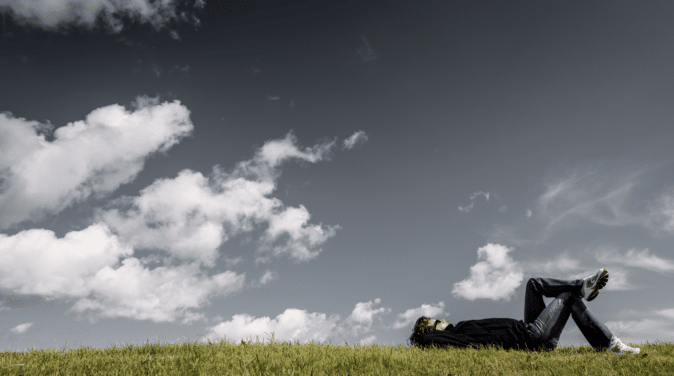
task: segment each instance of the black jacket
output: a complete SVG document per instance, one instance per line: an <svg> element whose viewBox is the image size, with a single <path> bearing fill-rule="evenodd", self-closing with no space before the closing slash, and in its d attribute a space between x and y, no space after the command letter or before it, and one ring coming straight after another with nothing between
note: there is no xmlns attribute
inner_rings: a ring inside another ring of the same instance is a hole
<svg viewBox="0 0 674 376"><path fill-rule="evenodd" d="M444 330L430 332L422 335L415 339L416 343L424 347L429 346L434 344L441 347L454 347L463 348L472 345L494 345L501 346L505 349L529 349L533 350L539 347L531 338L527 330L527 325L522 320L518 320L505 318L490 318L486 319L462 321L454 325L450 325Z"/></svg>

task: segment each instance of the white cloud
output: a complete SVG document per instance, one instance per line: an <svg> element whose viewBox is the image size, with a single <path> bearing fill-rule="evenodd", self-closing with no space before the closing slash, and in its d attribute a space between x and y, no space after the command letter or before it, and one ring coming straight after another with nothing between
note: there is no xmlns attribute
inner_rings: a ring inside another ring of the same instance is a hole
<svg viewBox="0 0 674 376"><path fill-rule="evenodd" d="M156 30L160 30L172 20L178 20L182 18L176 14L177 1L163 0L159 1L143 0L34 0L27 1L22 0L0 0L0 7L6 6L13 11L18 21L47 29L53 29L63 23L73 22L88 27L93 27L98 16L102 15L104 21L111 30L118 33L123 29L124 23L121 17L126 15L142 23L150 23ZM197 26L200 21L192 14L191 16Z"/></svg>
<svg viewBox="0 0 674 376"><path fill-rule="evenodd" d="M280 100L280 96L277 96L267 95L267 99L270 100Z"/></svg>
<svg viewBox="0 0 674 376"><path fill-rule="evenodd" d="M624 255L605 247L595 252L595 256L598 261L606 263L619 264L631 267L641 268L661 273L674 272L674 261L650 254L648 247L640 251L633 249L627 251Z"/></svg>
<svg viewBox="0 0 674 376"><path fill-rule="evenodd" d="M364 346L370 344L374 343L377 337L375 335L371 335L359 341L359 344Z"/></svg>
<svg viewBox="0 0 674 376"><path fill-rule="evenodd" d="M242 290L244 284L245 274L238 275L231 270L211 276L204 276L196 263L179 265L175 267L158 267L152 270L146 269L137 258L130 257L122 260L122 266L116 269L107 265L87 280L93 297L80 299L69 311L80 313L87 311L99 311L98 317L105 318L125 317L140 320L151 320L155 322L173 322L181 315L185 324L206 318L203 314L189 311L189 309L199 309L215 297L228 295ZM94 316L90 314L90 321L94 321Z"/></svg>
<svg viewBox="0 0 674 376"><path fill-rule="evenodd" d="M33 324L34 323L26 323L18 325L17 326L9 330L13 333L18 334L20 334L25 333Z"/></svg>
<svg viewBox="0 0 674 376"><path fill-rule="evenodd" d="M470 198L471 202L470 204L464 207L460 206L458 208L459 211L466 213L468 213L473 209L474 203L475 198L480 195L484 196L487 200L488 202L489 200L490 193L488 191L487 193L480 191L473 193Z"/></svg>
<svg viewBox="0 0 674 376"><path fill-rule="evenodd" d="M290 132L284 139L268 141L258 150L253 158L239 163L230 174L215 166L209 178L190 170L183 170L174 179L159 179L141 191L138 197L126 197L111 205L117 207L97 212L97 218L107 223L124 239L136 248L159 249L169 254L169 259L194 260L212 268L218 255L218 247L230 237L269 224L258 242L258 254L266 253L276 257L287 255L297 262L307 261L316 257L321 251L320 246L329 238L334 236L339 226L307 225L310 215L304 206L285 208L280 200L270 196L276 188L276 180L280 174L277 168L282 162L291 159L298 159L313 163L327 158L334 141L301 150L296 145L296 138ZM269 256L259 256L255 262L269 262Z"/></svg>
<svg viewBox="0 0 674 376"><path fill-rule="evenodd" d="M273 332L275 342L294 342L307 343L313 341L324 344L333 331L340 319L340 315L333 315L328 318L325 313L307 313L307 311L293 308L288 308L274 319L265 316L259 318L246 314L238 314L233 316L231 320L223 322L211 328L209 333L202 338L201 342L209 341L213 342L222 339L236 342L252 340L266 343L271 337Z"/></svg>
<svg viewBox="0 0 674 376"><path fill-rule="evenodd" d="M262 277L260 278L259 283L260 285L264 285L268 283L277 279L278 279L278 275L270 270L266 270L266 271Z"/></svg>
<svg viewBox="0 0 674 376"><path fill-rule="evenodd" d="M0 252L3 256L3 261L0 265L0 287L14 290L22 294L44 294L47 300L66 297L79 299L68 312L82 313L87 310L100 311L99 317L124 317L141 320L149 319L156 322L173 321L182 314L185 322L203 319L203 315L192 313L188 309L196 309L207 303L214 296L224 296L242 289L245 276L228 271L208 277L203 275L196 264L173 267L158 267L152 270L145 268L139 260L131 256L133 250L113 235L105 224L99 223L80 231L69 232L62 238L57 238L52 231L40 229L26 230L10 236L0 234ZM90 320L95 321L91 314Z"/></svg>
<svg viewBox="0 0 674 376"><path fill-rule="evenodd" d="M368 136L366 135L364 131L357 131L352 135L348 138L343 141L343 149L352 149L356 144L365 142L368 140Z"/></svg>
<svg viewBox="0 0 674 376"><path fill-rule="evenodd" d="M77 301L69 311L80 315L89 312L89 319L122 317L159 322L173 322L181 316L183 324L206 319L203 314L193 312L217 297L241 291L244 287L245 276L229 271L208 276L201 267L214 267L219 254L218 247L232 235L263 228L258 253L270 252L275 256L287 254L296 261L305 261L319 255L321 243L334 235L339 226L307 225L310 215L304 206L286 208L280 200L270 196L275 189L281 163L293 159L314 163L329 158L335 141L300 149L290 132L285 138L266 142L251 159L239 162L230 173L215 166L209 178L190 170L182 170L175 179L158 179L135 197L122 197L95 211L95 223L83 230L70 232L60 239L52 231L41 229L25 230L11 236L0 234L0 254L4 255L0 268L0 288L14 289L21 294L44 294L47 299L66 298ZM94 170L97 181L86 183L87 195L110 191L142 167L143 150L165 150L177 141L178 130L184 134L191 130L187 110L178 103L159 105L155 98L139 98L132 114L116 105L93 111L84 122L77 122L56 130L53 143L34 133L39 124L9 117L3 131L25 150L3 147L4 176L12 178L2 197L6 201L7 192L14 193L14 197L38 197L45 184L37 179L32 191L13 190L19 177L43 177L29 168L14 173L14 165L45 168L37 163L41 161L49 165L53 159L81 175L55 188L49 183L51 200L35 200L43 207L51 207L54 212L65 206L61 197L71 198ZM268 269L255 285L262 286L278 277ZM157 252L142 259L131 257L138 248ZM42 150L54 150L46 157L35 158ZM242 260L223 257L228 264L235 265ZM150 269L146 265L163 261L161 266ZM50 174L59 182L62 174Z"/></svg>
<svg viewBox="0 0 674 376"><path fill-rule="evenodd" d="M528 209L526 212L526 217L528 218L532 216L532 211Z"/></svg>
<svg viewBox="0 0 674 376"><path fill-rule="evenodd" d="M399 329L411 327L419 317L424 316L432 318L437 318L441 316L447 317L449 314L444 311L445 304L441 301L435 305L423 304L419 307L406 310L404 313L398 314L398 317L395 323L390 327L393 329Z"/></svg>
<svg viewBox="0 0 674 376"><path fill-rule="evenodd" d="M313 341L320 343L331 341L341 342L345 340L353 341L352 338L357 338L362 334L370 332L375 318L390 312L390 308L383 308L373 309L373 305L381 303L381 299L377 298L373 301L357 303L349 316L343 319L337 313L328 317L327 314L317 312L309 313L305 310L289 308L275 318L265 317L256 318L247 314L239 314L233 315L231 320L222 322L208 329L208 333L200 340L200 342L225 340L236 343L249 340L265 342L271 338L273 332L275 341L309 343ZM411 329L413 324L419 316L423 315L436 317L441 314L445 314L443 310L444 303L440 302L438 306L424 305L418 308L410 309L399 315L396 323L389 327L383 325L384 329ZM376 339L376 335L371 335L356 342L363 344L373 343Z"/></svg>
<svg viewBox="0 0 674 376"><path fill-rule="evenodd" d="M0 265L0 287L11 289L18 289L20 293L57 293L80 296L88 294L90 290L87 280L100 270L109 265L115 265L120 257L132 255L133 250L119 241L104 224L95 224L83 230L70 232L62 238L57 238L51 230L33 229L20 232L12 236L0 234L0 252L3 256L3 261Z"/></svg>
<svg viewBox="0 0 674 376"><path fill-rule="evenodd" d="M508 252L513 250L502 245L489 243L485 246L478 249L478 260L482 260L470 268L470 277L455 284L452 292L455 296L473 300L479 298L486 298L495 300L504 299L509 300L510 296L521 283L523 279L522 267L508 256Z"/></svg>
<svg viewBox="0 0 674 376"><path fill-rule="evenodd" d="M372 309L373 303L372 301L357 303L356 306L349 317L347 317L346 321L354 336L360 333L366 333L370 331L373 322L373 318L378 315L390 313L390 309L386 308ZM378 298L374 300L374 304L379 304L382 300Z"/></svg>
<svg viewBox="0 0 674 376"><path fill-rule="evenodd" d="M0 192L0 228L6 228L25 220L39 220L47 214L58 212L75 203L81 202L91 196L100 197L112 192L120 186L133 180L143 167L146 157L158 151L164 152L191 133L193 126L189 118L189 111L177 101L159 104L141 96L137 101L135 111L128 111L118 105L111 105L94 110L82 121L73 122L57 129L53 134L54 140L49 142L36 129L42 127L37 122L13 117L6 113L0 115L0 181L4 180Z"/></svg>

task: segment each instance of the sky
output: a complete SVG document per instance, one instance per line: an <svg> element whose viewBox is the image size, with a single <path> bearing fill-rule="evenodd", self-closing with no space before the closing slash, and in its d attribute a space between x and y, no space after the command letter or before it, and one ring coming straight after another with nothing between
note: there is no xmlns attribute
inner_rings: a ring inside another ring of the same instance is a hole
<svg viewBox="0 0 674 376"><path fill-rule="evenodd" d="M0 260L0 350L15 351L209 341L275 341L345 345L408 345L414 322L422 315L451 322L492 317L523 319L525 283L530 277L584 278L606 267L611 279L588 308L627 344L674 340L674 292L670 288L674 274L674 125L672 2L564 1L285 1L267 2L196 0L0 0ZM570 318L559 345L589 345Z"/></svg>

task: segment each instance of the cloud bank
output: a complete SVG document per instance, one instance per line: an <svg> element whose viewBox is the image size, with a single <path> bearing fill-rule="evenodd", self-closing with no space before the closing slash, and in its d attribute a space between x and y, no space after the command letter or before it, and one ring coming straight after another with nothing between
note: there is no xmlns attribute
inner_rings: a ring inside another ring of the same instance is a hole
<svg viewBox="0 0 674 376"><path fill-rule="evenodd" d="M508 252L512 251L512 249L499 244L494 244L490 243L485 246L478 249L478 260L481 260L470 268L470 277L462 281L455 283L452 293L456 296L471 300L482 298L486 298L496 300L504 299L509 300L514 291L521 283L523 279L522 267L508 256Z"/></svg>
<svg viewBox="0 0 674 376"><path fill-rule="evenodd" d="M267 343L274 332L274 341L308 343L312 341L320 343L334 340L338 342L350 337L360 338L359 344L373 343L376 339L376 335L369 335L363 338L360 337L372 333L375 319L381 322L381 317L391 312L390 308L383 307L374 309L373 305L380 304L381 299L377 298L373 301L357 303L349 316L343 319L337 314L329 315L317 312L309 313L305 310L289 308L275 318L265 317L256 318L246 314L239 314L232 316L232 320L224 321L210 328L208 333L199 341L204 342L216 342L222 340L237 342L250 340ZM420 307L408 309L403 313L398 315L396 322L390 326L384 326L383 329L410 329L419 316L437 317L445 314L443 301L436 305L424 304Z"/></svg>
<svg viewBox="0 0 674 376"><path fill-rule="evenodd" d="M228 172L216 165L209 177L186 168L173 178L160 178L133 197L124 196L94 210L90 225L82 230L69 232L59 239L53 231L42 229L23 230L11 236L0 234L0 287L21 294L42 294L48 300L59 299L76 300L69 312L82 316L87 313L90 320L120 317L158 322L172 322L182 317L183 324L205 319L203 314L194 312L214 299L242 291L246 275L231 271L208 273L221 258L229 265L239 264L241 257L232 260L221 254L220 246L235 235L259 231L255 262L269 262L272 257L288 257L297 262L305 262L319 256L323 242L335 235L338 226L309 225L310 214L304 206L287 207L277 198L273 197L282 164L293 159L312 163L329 159L336 140L300 149L294 134L288 133L285 138L266 141L250 159L239 162ZM149 153L166 150L193 131L187 109L178 102L160 104L157 99L138 97L131 112L115 104L95 110L82 121L71 123L56 130L52 142L45 137L48 126L2 114L0 171L3 179L0 194L4 228L23 221L40 219L46 213L56 213L91 196L104 196L135 177ZM259 287L279 277L269 269L251 287ZM151 254L144 258L133 257L141 249Z"/></svg>
<svg viewBox="0 0 674 376"><path fill-rule="evenodd" d="M92 196L99 198L110 193L123 184L131 182L142 169L147 158L157 152L165 152L193 131L193 126L189 118L190 112L177 101L159 104L154 100L144 97L139 97L132 112L119 105L112 105L93 110L84 120L71 123L57 129L53 134L53 141L47 141L44 134L48 127L37 122L14 117L9 113L0 113L0 230L29 219L34 221L83 201Z"/></svg>

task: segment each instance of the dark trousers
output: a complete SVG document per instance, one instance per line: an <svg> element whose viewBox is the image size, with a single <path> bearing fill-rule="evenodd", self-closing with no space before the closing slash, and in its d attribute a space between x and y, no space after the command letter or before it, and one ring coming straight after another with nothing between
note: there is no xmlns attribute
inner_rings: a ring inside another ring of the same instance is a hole
<svg viewBox="0 0 674 376"><path fill-rule="evenodd" d="M529 278L526 287L524 321L528 328L529 334L535 342L539 343L541 349L554 349L557 345L562 331L569 317L573 317L574 321L591 346L600 351L609 346L612 334L608 328L604 325L590 312L580 294L583 280L562 280L547 278ZM543 296L556 298L546 307L543 300Z"/></svg>

